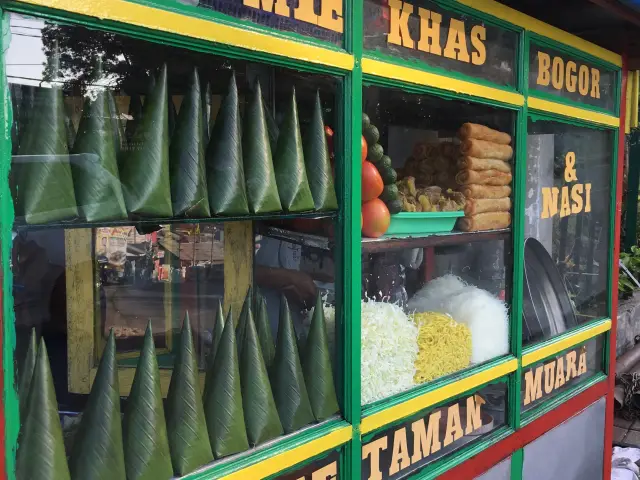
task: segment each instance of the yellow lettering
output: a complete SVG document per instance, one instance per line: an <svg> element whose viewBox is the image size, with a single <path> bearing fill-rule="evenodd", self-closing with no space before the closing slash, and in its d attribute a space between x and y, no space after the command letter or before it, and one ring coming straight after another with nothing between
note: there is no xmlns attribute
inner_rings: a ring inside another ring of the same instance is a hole
<svg viewBox="0 0 640 480"><path fill-rule="evenodd" d="M368 480L380 480L383 478L380 468L380 454L381 450L386 450L388 445L387 437L386 436L362 446L362 460L364 460L370 455L370 475Z"/></svg>
<svg viewBox="0 0 640 480"><path fill-rule="evenodd" d="M337 480L337 462L334 462L315 471L312 475L312 480Z"/></svg>
<svg viewBox="0 0 640 480"><path fill-rule="evenodd" d="M541 217L542 219L551 218L555 216L558 212L558 199L559 189L556 187L543 187L541 191L543 199L543 205Z"/></svg>
<svg viewBox="0 0 640 480"><path fill-rule="evenodd" d="M582 351L579 356L579 362L577 376L580 376L586 373L587 373L586 352L587 351Z"/></svg>
<svg viewBox="0 0 640 480"><path fill-rule="evenodd" d="M562 218L567 216L571 214L571 209L569 199L569 191L568 186L563 186L562 188L560 217Z"/></svg>
<svg viewBox="0 0 640 480"><path fill-rule="evenodd" d="M555 89L560 90L562 89L564 80L564 63L561 57L554 57L552 65L552 75L551 77L552 85Z"/></svg>
<svg viewBox="0 0 640 480"><path fill-rule="evenodd" d="M410 16L413 12L413 5L408 3L404 3L400 0L389 0L390 16L390 29L388 37L388 43L399 45L412 49L415 48L415 42L411 38L408 26L408 23Z"/></svg>
<svg viewBox="0 0 640 480"><path fill-rule="evenodd" d="M315 14L314 7L314 0L298 0L298 6L294 10L294 18L297 20L302 21L313 24L318 24L318 15Z"/></svg>
<svg viewBox="0 0 640 480"><path fill-rule="evenodd" d="M572 212L573 214L577 214L581 212L583 208L583 200L582 196L583 190L583 184L574 184L571 191L572 201L573 199Z"/></svg>
<svg viewBox="0 0 640 480"><path fill-rule="evenodd" d="M441 411L436 411L429 416L428 427L425 433L425 423L424 418L412 423L412 427L414 442L413 455L411 461L413 463L419 462L423 458L441 449L441 443L439 439L439 428L441 416Z"/></svg>
<svg viewBox="0 0 640 480"><path fill-rule="evenodd" d="M566 382L570 381L573 377L574 379L577 375L576 362L577 355L575 351L570 351L566 356L567 363L566 376Z"/></svg>
<svg viewBox="0 0 640 480"><path fill-rule="evenodd" d="M288 5L286 4L286 0L243 0L243 5L258 9L261 9L267 12L274 13L278 15L289 17L289 13L290 14Z"/></svg>
<svg viewBox="0 0 640 480"><path fill-rule="evenodd" d="M486 27L479 25L477 25L472 28L470 35L472 47L477 51L471 53L471 62L475 65L483 65L486 60L486 47L484 43L486 40Z"/></svg>
<svg viewBox="0 0 640 480"><path fill-rule="evenodd" d="M535 369L535 375L533 369L528 370L525 374L525 395L524 404L525 406L536 400L540 399L542 396L542 378L543 366L540 366Z"/></svg>
<svg viewBox="0 0 640 480"><path fill-rule="evenodd" d="M550 362L544 366L544 390L545 394L549 394L553 390L555 378L554 379L555 369L555 362Z"/></svg>
<svg viewBox="0 0 640 480"><path fill-rule="evenodd" d="M568 61L566 65L566 75L565 82L566 88L568 92L575 92L577 84L577 77L576 73L577 71L577 67L576 63L572 61Z"/></svg>
<svg viewBox="0 0 640 480"><path fill-rule="evenodd" d="M445 436L442 444L446 447L446 446L463 437L463 430L461 426L461 421L459 409L459 404L456 403L448 408L447 415L447 424Z"/></svg>
<svg viewBox="0 0 640 480"><path fill-rule="evenodd" d="M404 427L395 432L392 452L391 465L389 471L389 476L392 476L403 470L411 465L410 459L408 453L408 448L406 430Z"/></svg>
<svg viewBox="0 0 640 480"><path fill-rule="evenodd" d="M420 19L420 38L417 47L420 50L437 55L442 55L442 49L440 43L440 33L442 17L440 14L423 8L418 8L418 12Z"/></svg>
<svg viewBox="0 0 640 480"><path fill-rule="evenodd" d="M451 59L460 60L458 61L469 63L470 59L467 47L464 22L456 19L451 19L449 27L448 36L444 51L444 56Z"/></svg>
<svg viewBox="0 0 640 480"><path fill-rule="evenodd" d="M342 33L344 29L343 12L343 4L342 0L323 0L321 4L321 10L320 15L318 18L318 26L337 32Z"/></svg>
<svg viewBox="0 0 640 480"><path fill-rule="evenodd" d="M586 185L585 183L585 207L584 212L587 213L591 212L591 183L587 183Z"/></svg>
<svg viewBox="0 0 640 480"><path fill-rule="evenodd" d="M560 356L557 360L556 365L556 379L554 388L557 389L565 384L564 363L564 358Z"/></svg>
<svg viewBox="0 0 640 480"><path fill-rule="evenodd" d="M598 99L600 98L600 84L599 86L600 78L600 74L599 70L595 68L591 68L591 84L592 82L591 89L591 97Z"/></svg>
<svg viewBox="0 0 640 480"><path fill-rule="evenodd" d="M578 78L578 87L580 95L586 96L589 90L589 68L585 65L581 65L579 69Z"/></svg>
<svg viewBox="0 0 640 480"><path fill-rule="evenodd" d="M546 53L539 51L538 54L538 74L536 82L539 85L544 86L548 86L550 82L551 78L550 72L549 70L551 66L551 60L550 56Z"/></svg>
<svg viewBox="0 0 640 480"><path fill-rule="evenodd" d="M467 402L466 407L467 414L465 434L469 435L482 426L481 411L481 406L486 403L483 398L476 394L467 398Z"/></svg>

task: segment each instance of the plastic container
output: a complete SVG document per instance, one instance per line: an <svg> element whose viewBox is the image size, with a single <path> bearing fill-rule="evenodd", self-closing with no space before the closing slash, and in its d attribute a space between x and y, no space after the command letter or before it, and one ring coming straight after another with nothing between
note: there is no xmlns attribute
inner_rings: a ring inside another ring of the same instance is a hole
<svg viewBox="0 0 640 480"><path fill-rule="evenodd" d="M441 233L447 233L452 231L455 225L457 219L464 216L464 211L452 211L450 212L403 212L391 215L391 222L385 236L423 236Z"/></svg>

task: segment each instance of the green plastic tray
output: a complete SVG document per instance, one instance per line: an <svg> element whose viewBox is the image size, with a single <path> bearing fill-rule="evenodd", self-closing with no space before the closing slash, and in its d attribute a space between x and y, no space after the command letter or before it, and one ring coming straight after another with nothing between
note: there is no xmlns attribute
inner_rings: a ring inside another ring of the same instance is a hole
<svg viewBox="0 0 640 480"><path fill-rule="evenodd" d="M464 216L464 211L456 211L454 212L404 212L392 215L390 225L385 236L408 235L422 236L432 234L452 232L457 219Z"/></svg>

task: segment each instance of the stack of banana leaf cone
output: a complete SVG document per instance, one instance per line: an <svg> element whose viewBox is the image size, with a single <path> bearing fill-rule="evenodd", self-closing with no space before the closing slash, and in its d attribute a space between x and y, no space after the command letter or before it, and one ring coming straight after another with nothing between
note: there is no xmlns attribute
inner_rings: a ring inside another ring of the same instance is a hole
<svg viewBox="0 0 640 480"><path fill-rule="evenodd" d="M187 474L218 459L241 453L275 438L336 415L339 409L334 386L322 302L319 297L302 354L298 350L298 344L286 298L281 298L279 324L276 341L272 337L264 297L249 290L237 323L230 309L225 320L220 304L217 309L210 355L207 363L204 393L200 388L200 379L188 311L183 321L166 401L162 397L159 372L150 322L147 328L133 382L125 408L121 411L115 336L110 333L79 425L65 446L46 346L42 338L39 342L33 329L25 359L20 363L18 387L21 424L16 469L16 479L62 480L66 479L81 480L163 480Z"/></svg>

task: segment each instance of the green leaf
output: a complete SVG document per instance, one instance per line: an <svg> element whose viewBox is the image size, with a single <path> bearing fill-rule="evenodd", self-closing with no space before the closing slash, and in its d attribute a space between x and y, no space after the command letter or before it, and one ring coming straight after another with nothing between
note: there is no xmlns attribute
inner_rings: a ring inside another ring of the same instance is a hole
<svg viewBox="0 0 640 480"><path fill-rule="evenodd" d="M322 421L338 412L339 408L335 391L331 361L331 355L329 350L322 297L318 294L302 359L302 366L307 389L314 416L317 421Z"/></svg>
<svg viewBox="0 0 640 480"><path fill-rule="evenodd" d="M79 124L78 133L73 149L72 168L76 197L82 216L90 222L127 219L127 212L118 172L116 144L118 132L114 131L108 92L102 91L97 91L93 100L88 96L84 103L83 113Z"/></svg>
<svg viewBox="0 0 640 480"><path fill-rule="evenodd" d="M117 107L113 93L108 89L104 92L107 96L109 107L109 113L112 125L112 129L114 133L114 147L117 159L119 158L126 141L123 125L120 119L120 114Z"/></svg>
<svg viewBox="0 0 640 480"><path fill-rule="evenodd" d="M241 122L238 103L238 94L234 74L232 74L230 81L228 92L220 108L206 153L206 167L210 207L213 213L221 215L240 215L249 213L243 164L241 136Z"/></svg>
<svg viewBox="0 0 640 480"><path fill-rule="evenodd" d="M171 189L174 215L190 217L210 217L210 212L206 181L203 133L203 120L200 87L197 69L194 69L189 90L182 103L176 127L170 147L170 157Z"/></svg>
<svg viewBox="0 0 640 480"><path fill-rule="evenodd" d="M274 160L275 172L278 190L282 206L285 211L292 212L311 211L315 207L308 182L301 139L295 93L293 88L288 108L279 135Z"/></svg>
<svg viewBox="0 0 640 480"><path fill-rule="evenodd" d="M74 219L78 216L68 149L62 91L58 86L52 86L52 88L39 88L36 94L32 111L27 115L28 119L17 155L13 159L13 167L16 171L17 191L17 211L24 216L27 224L41 224ZM54 64L52 70L57 71L58 54L54 54L50 61Z"/></svg>
<svg viewBox="0 0 640 480"><path fill-rule="evenodd" d="M338 205L332 175L328 148L322 115L322 108L319 93L317 91L312 119L303 141L305 165L314 202L315 210L319 211L338 210Z"/></svg>
<svg viewBox="0 0 640 480"><path fill-rule="evenodd" d="M203 394L203 398L206 398L213 383L213 378L215 373L214 364L217 353L224 329L227 323L231 322L232 328L236 327L233 324L233 314L231 306L225 321L223 317L222 305L218 299L218 310L216 316L216 323L214 327L214 331L212 337L212 347L207 361L205 381L205 386Z"/></svg>
<svg viewBox="0 0 640 480"><path fill-rule="evenodd" d="M211 99L211 93L210 84L207 80L205 83L205 87L201 89L202 95L202 101L203 123L202 125L203 129L203 143L205 150L209 142L210 132L210 121Z"/></svg>
<svg viewBox="0 0 640 480"><path fill-rule="evenodd" d="M17 452L16 467L16 479L21 480L64 480L71 479L65 453L61 426L58 411L58 407L46 347L43 339L41 339L28 400L27 414L20 435L21 441Z"/></svg>
<svg viewBox="0 0 640 480"><path fill-rule="evenodd" d="M172 217L171 193L169 179L168 112L167 101L167 69L165 64L161 71L159 79L151 93L145 101L145 105L141 121L134 134L126 156L122 163L121 176L126 204L129 212L140 217Z"/></svg>
<svg viewBox="0 0 640 480"><path fill-rule="evenodd" d="M243 140L242 146L249 204L250 209L252 213L259 213L276 212L282 210L277 188L266 119L265 118L265 109L262 102L262 94L259 81L256 80L255 89L244 116Z"/></svg>
<svg viewBox="0 0 640 480"><path fill-rule="evenodd" d="M199 372L197 367L189 318L187 311L184 319L179 344L167 397L167 430L174 472L178 475L182 476L213 460L213 456L206 427L205 417L199 383Z"/></svg>
<svg viewBox="0 0 640 480"><path fill-rule="evenodd" d="M169 138L171 139L175 131L177 120L177 116L178 116L175 105L171 95L168 91L167 101L168 111L168 116Z"/></svg>
<svg viewBox="0 0 640 480"><path fill-rule="evenodd" d="M283 434L283 429L278 414L267 372L252 316L249 309L246 328L240 359L240 374L242 390L242 396L247 434L250 446L255 446L272 439Z"/></svg>
<svg viewBox="0 0 640 480"><path fill-rule="evenodd" d="M267 125L269 140L272 153L274 152L277 146L277 142L279 134L279 129L271 112L263 100L264 110L264 114Z"/></svg>
<svg viewBox="0 0 640 480"><path fill-rule="evenodd" d="M30 333L29 344L25 357L20 369L20 375L18 391L19 399L20 425L24 423L24 419L27 412L27 405L28 397L35 367L38 350L38 343L35 328L32 328Z"/></svg>
<svg viewBox="0 0 640 480"><path fill-rule="evenodd" d="M257 301L257 305L255 309L256 313L256 328L258 337L260 341L261 348L267 370L270 371L274 362L275 354L275 346L270 325L266 301L264 297L260 295Z"/></svg>
<svg viewBox="0 0 640 480"><path fill-rule="evenodd" d="M116 362L116 348L115 337L112 330L109 336L79 427L74 440L74 446L70 461L70 470L73 479L84 480L99 480L122 479L126 477L125 469L120 406L120 393L118 379L118 370Z"/></svg>
<svg viewBox="0 0 640 480"><path fill-rule="evenodd" d="M145 333L144 341L124 415L123 428L124 445L127 480L165 480L171 478L173 473L160 385L160 379L150 322Z"/></svg>
<svg viewBox="0 0 640 480"><path fill-rule="evenodd" d="M272 372L272 381L274 396L278 411L285 433L291 433L314 421L314 417L309 400L305 384L297 346L297 340L286 296L281 295L280 311L276 352Z"/></svg>
<svg viewBox="0 0 640 480"><path fill-rule="evenodd" d="M234 321L228 316L216 355L212 371L211 385L206 394L204 401L207 426L210 440L215 457L220 458L244 451L249 448L241 392L241 385L236 340L234 332Z"/></svg>
<svg viewBox="0 0 640 480"><path fill-rule="evenodd" d="M251 286L249 286L243 304L236 329L236 335L238 346L238 352L240 356L241 354L244 343L244 339L246 331L246 327L249 313L253 314L252 308L253 298L253 290Z"/></svg>
<svg viewBox="0 0 640 480"><path fill-rule="evenodd" d="M140 123L142 116L143 107L141 97L137 93L133 93L130 97L130 101L129 105L128 116L131 118L127 120L126 125L125 136L127 145L133 141L134 134L138 127Z"/></svg>

